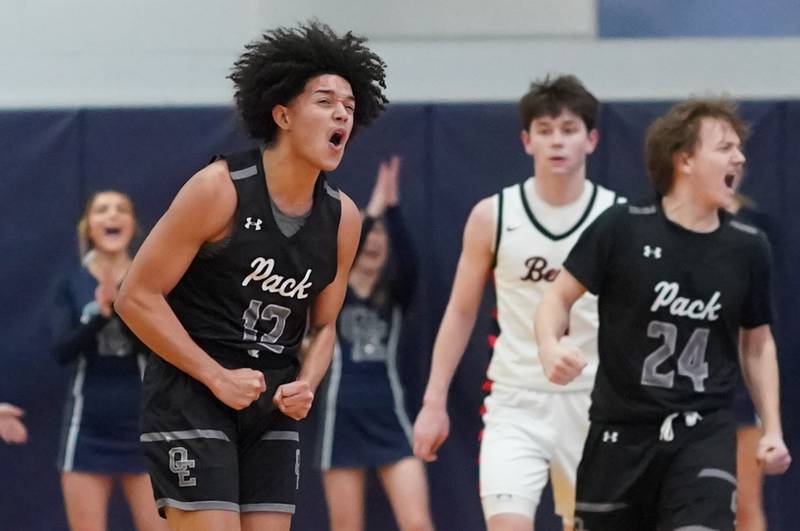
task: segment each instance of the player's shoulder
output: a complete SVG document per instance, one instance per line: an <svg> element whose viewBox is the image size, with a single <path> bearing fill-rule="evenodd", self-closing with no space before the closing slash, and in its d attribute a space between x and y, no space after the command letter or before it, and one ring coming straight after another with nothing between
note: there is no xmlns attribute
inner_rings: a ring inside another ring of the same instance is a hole
<svg viewBox="0 0 800 531"><path fill-rule="evenodd" d="M228 161L224 159L219 159L212 162L194 174L186 184L195 194L211 199L227 192L233 192L234 188L232 184L233 178L231 170L229 168Z"/></svg>
<svg viewBox="0 0 800 531"><path fill-rule="evenodd" d="M624 195L612 189L606 187L599 183L593 181L587 180L594 188L594 195L596 196L596 200L602 205L607 205L609 206L623 204L627 204L628 200Z"/></svg>
<svg viewBox="0 0 800 531"><path fill-rule="evenodd" d="M597 231L612 233L619 238L623 238L632 231L634 227L645 225L655 219L658 209L654 204L646 202L639 202L631 204L624 202L619 202L611 205L607 208L595 218L593 225Z"/></svg>
<svg viewBox="0 0 800 531"><path fill-rule="evenodd" d="M346 225L353 226L357 225L360 230L361 220L361 215L354 201L345 193L337 189L336 192L335 199L341 203L341 214L340 225Z"/></svg>
<svg viewBox="0 0 800 531"><path fill-rule="evenodd" d="M181 230L199 234L206 238L211 238L223 230L233 217L237 206L237 192L225 160L215 160L197 172L187 180L172 202L164 217Z"/></svg>
<svg viewBox="0 0 800 531"><path fill-rule="evenodd" d="M653 201L642 201L616 205L622 213L629 219L654 219L659 214L659 206Z"/></svg>
<svg viewBox="0 0 800 531"><path fill-rule="evenodd" d="M325 198L334 202L341 202L344 209L344 202L348 201L355 206L351 199L342 191L334 180L324 172L322 172L319 177L323 191L325 192Z"/></svg>
<svg viewBox="0 0 800 531"><path fill-rule="evenodd" d="M495 208L500 194L498 193L483 198L473 205L469 215L469 221L493 223L496 215Z"/></svg>
<svg viewBox="0 0 800 531"><path fill-rule="evenodd" d="M755 225L728 213L723 212L721 222L729 237L740 244L752 248L761 248L769 245L767 236L765 232Z"/></svg>
<svg viewBox="0 0 800 531"><path fill-rule="evenodd" d="M656 205L640 204L630 204L626 202L615 202L603 211L597 219L603 219L605 223L625 223L636 222L637 219L654 215L657 211Z"/></svg>

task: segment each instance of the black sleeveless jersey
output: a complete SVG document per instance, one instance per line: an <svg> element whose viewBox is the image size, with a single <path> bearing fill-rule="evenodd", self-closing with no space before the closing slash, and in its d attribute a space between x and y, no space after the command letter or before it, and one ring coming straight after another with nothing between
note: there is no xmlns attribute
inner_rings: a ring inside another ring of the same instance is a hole
<svg viewBox="0 0 800 531"><path fill-rule="evenodd" d="M213 357L216 349L234 348L279 365L294 363L307 325L308 312L316 297L335 277L337 270L337 241L341 210L339 192L328 183L323 173L319 175L314 188L312 209L303 227L291 237L285 236L278 227L273 215L260 151L256 150L224 156L238 196L232 232L224 242L200 250L179 282L167 297L169 304L191 337Z"/></svg>
<svg viewBox="0 0 800 531"><path fill-rule="evenodd" d="M659 421L671 413L691 411L705 412L730 407L739 371L738 338L740 328L751 328L770 323L773 315L770 279L771 262L769 245L763 233L720 211L720 227L711 233L692 232L669 220L659 205L625 206L611 207L585 230L564 264L567 270L591 292L597 294L600 324L598 333L599 363L590 412L591 420L603 422L634 422Z"/></svg>

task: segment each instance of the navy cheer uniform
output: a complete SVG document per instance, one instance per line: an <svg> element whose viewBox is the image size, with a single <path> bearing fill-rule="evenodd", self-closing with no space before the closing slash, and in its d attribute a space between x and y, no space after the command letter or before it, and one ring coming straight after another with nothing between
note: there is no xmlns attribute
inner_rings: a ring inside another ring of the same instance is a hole
<svg viewBox="0 0 800 531"><path fill-rule="evenodd" d="M243 512L255 511L294 512L296 491L299 484L299 438L297 421L281 413L271 401L277 387L295 379L299 364L297 356L307 325L307 315L318 294L334 279L337 271L337 241L341 209L339 194L321 173L315 184L312 208L302 228L289 238L282 233L273 214L260 150L255 150L224 157L238 197L231 234L220 242L204 245L166 300L192 339L225 368L233 369L245 367L264 372L268 390L247 408L237 411L225 405L204 385L157 356L152 356L145 374L141 440L148 456L157 506L161 512L167 506L185 510L221 509Z"/></svg>
<svg viewBox="0 0 800 531"><path fill-rule="evenodd" d="M693 232L667 219L660 204L644 206L615 206L603 213L582 235L565 262L565 268L591 292L599 295L599 365L589 413L591 424L578 472L576 526L594 531L613 530L709 529L733 531L736 510L735 425L730 408L739 372L739 331L770 324L774 315L770 283L771 257L768 241L762 232L720 210L720 227L709 233Z"/></svg>
<svg viewBox="0 0 800 531"><path fill-rule="evenodd" d="M94 295L98 282L86 268L81 267L58 280L52 312L53 353L61 364L69 364L73 370L68 389L57 466L63 472L73 471L103 474L140 474L146 471L144 456L138 439L139 407L141 388L141 376L146 357L146 349L115 314L108 318L100 314Z"/></svg>
<svg viewBox="0 0 800 531"><path fill-rule="evenodd" d="M316 463L322 470L353 467L376 467L396 462L411 455L411 424L405 409L403 390L397 370L397 354L403 315L412 297L416 281L415 257L403 224L398 207L389 207L384 217L388 235L390 251L381 276L377 281L371 295L361 299L349 286L337 323L337 342L330 372L320 395L324 402L320 407L323 417L319 429ZM362 242L374 223L374 219L366 218L363 225Z"/></svg>

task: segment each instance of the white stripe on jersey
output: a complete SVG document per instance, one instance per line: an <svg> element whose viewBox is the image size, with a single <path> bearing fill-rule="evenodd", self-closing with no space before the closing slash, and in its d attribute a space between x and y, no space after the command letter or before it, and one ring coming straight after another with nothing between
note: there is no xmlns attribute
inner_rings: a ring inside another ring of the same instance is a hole
<svg viewBox="0 0 800 531"><path fill-rule="evenodd" d="M500 331L488 371L488 378L503 385L549 392L561 392L591 389L597 369L597 298L588 292L576 302L571 311L568 333L562 341L582 350L590 362L581 375L568 386L553 385L546 378L540 364L533 328L533 317L543 295L560 271L563 263L582 232L599 214L619 200L614 192L586 180L583 194L577 201L586 206L579 209L566 232L554 235L547 228L559 223L533 210L529 199L534 192L533 177L523 183L507 187L493 198L496 215L500 225L496 233L496 264L494 268L495 289L497 297L497 315ZM560 209L549 209L552 215L576 210L572 204Z"/></svg>

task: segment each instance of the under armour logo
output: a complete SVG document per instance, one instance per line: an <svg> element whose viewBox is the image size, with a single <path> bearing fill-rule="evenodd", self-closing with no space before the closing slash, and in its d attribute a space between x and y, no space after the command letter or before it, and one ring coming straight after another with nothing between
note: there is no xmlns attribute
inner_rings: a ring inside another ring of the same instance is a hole
<svg viewBox="0 0 800 531"><path fill-rule="evenodd" d="M248 217L247 216L245 225L244 225L246 229L249 229L254 226L256 231L260 231L261 229L262 220L258 218L253 222L251 217Z"/></svg>
<svg viewBox="0 0 800 531"><path fill-rule="evenodd" d="M662 251L661 247L655 246L657 247L652 247L649 245L645 245L643 251L643 257L653 257L656 259L660 259L662 256Z"/></svg>
<svg viewBox="0 0 800 531"><path fill-rule="evenodd" d="M619 434L617 431L610 431L606 430L603 434L603 439L602 439L604 443L609 442L613 443L617 443Z"/></svg>
<svg viewBox="0 0 800 531"><path fill-rule="evenodd" d="M191 472L188 470L195 467L195 460L188 458L188 452L186 448L182 447L174 447L169 450L169 457L170 461L169 466L171 471L178 475L179 483L180 487L196 486L196 478L190 477Z"/></svg>

